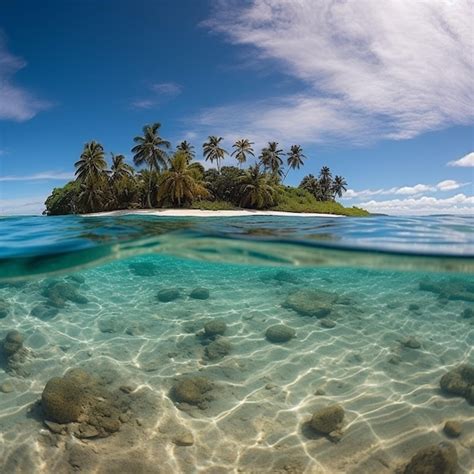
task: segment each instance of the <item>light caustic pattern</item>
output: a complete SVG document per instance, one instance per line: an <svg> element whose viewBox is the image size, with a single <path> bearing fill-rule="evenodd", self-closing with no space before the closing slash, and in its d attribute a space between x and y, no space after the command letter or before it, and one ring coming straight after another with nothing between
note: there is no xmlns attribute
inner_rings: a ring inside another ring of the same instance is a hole
<svg viewBox="0 0 474 474"><path fill-rule="evenodd" d="M463 434L455 442L461 472L469 472L474 441L474 416L472 408L463 398L447 396L438 389L441 376L461 363L473 363L474 319L461 316L473 303L461 300L444 300L436 294L418 289L424 274L355 269L290 269L195 262L166 257L141 256L81 272L85 281L76 287L89 301L85 304L67 303L55 316L39 318L30 312L44 300L45 279L1 286L0 297L9 304L9 315L0 320L0 336L15 328L25 336L26 357L20 375L0 370L0 386L11 385L13 390L0 393L0 471L5 472L137 472L193 472L388 473L405 463L419 448L447 440L442 430L445 420L454 419L463 423ZM134 416L122 424L120 431L104 439L79 439L68 434L55 435L45 426L37 403L47 380L78 366L104 380L108 387L129 387ZM325 328L317 318L304 316L283 304L289 294L306 289L319 289L339 295L328 317L336 324ZM170 388L183 374L206 377L214 384L201 407L175 404L170 395ZM313 431L307 424L315 410L337 403L345 408L342 438L337 442ZM224 337L232 347L226 356L208 361L205 355L205 339L199 335L207 321L221 319L228 325ZM297 335L287 343L274 344L264 339L267 327L283 323L295 329ZM169 302L159 302L157 291L168 288L179 290L179 298ZM203 301L188 297L195 287L207 287L211 296ZM417 348L407 347L406 338L414 338L421 346ZM453 277L435 274L428 276L435 281Z"/></svg>

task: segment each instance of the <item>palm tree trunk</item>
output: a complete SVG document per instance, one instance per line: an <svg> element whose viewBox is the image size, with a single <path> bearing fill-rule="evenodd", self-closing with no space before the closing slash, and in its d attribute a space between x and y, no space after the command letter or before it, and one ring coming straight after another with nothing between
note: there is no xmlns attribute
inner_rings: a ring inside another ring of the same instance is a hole
<svg viewBox="0 0 474 474"><path fill-rule="evenodd" d="M151 193L152 175L152 168L150 164L149 169L149 174L148 187L148 191L147 196L148 206L151 210L152 207L151 200Z"/></svg>
<svg viewBox="0 0 474 474"><path fill-rule="evenodd" d="M282 182L283 184L290 170L290 168L288 168L282 180Z"/></svg>

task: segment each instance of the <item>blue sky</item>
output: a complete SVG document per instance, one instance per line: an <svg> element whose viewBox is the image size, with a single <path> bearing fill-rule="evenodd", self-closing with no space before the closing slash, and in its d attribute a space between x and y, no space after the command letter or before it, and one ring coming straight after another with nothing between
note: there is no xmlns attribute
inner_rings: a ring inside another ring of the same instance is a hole
<svg viewBox="0 0 474 474"><path fill-rule="evenodd" d="M64 184L73 173L73 166L85 142L95 138L104 144L107 151L131 156L132 139L146 122L162 122L162 135L176 144L184 138L194 143L198 151L207 134L223 135L228 151L236 137L249 137L260 147L270 140L276 140L286 149L295 142L302 145L308 160L303 170L289 174L288 184L297 184L306 173L317 173L322 165L329 165L335 174L346 176L350 189L343 203L364 206L375 212L412 214L446 212L464 213L473 211L474 153L473 13L468 0L388 1L383 8L373 8L374 0L345 1L314 0L287 1L121 0L98 2L94 0L18 0L0 3L0 213L38 213L51 188Z"/></svg>

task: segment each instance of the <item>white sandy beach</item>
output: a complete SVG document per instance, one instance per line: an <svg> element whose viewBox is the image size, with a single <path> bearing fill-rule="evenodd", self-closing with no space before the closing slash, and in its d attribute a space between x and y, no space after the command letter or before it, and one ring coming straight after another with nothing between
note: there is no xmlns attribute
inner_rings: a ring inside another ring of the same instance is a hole
<svg viewBox="0 0 474 474"><path fill-rule="evenodd" d="M346 217L341 215L317 213L297 213L277 211L249 210L250 209L240 210L219 210L181 209L138 209L134 210L120 210L87 214L82 215L85 217L108 216L139 215L148 215L168 217L230 217L267 216L298 217L335 217L333 218Z"/></svg>

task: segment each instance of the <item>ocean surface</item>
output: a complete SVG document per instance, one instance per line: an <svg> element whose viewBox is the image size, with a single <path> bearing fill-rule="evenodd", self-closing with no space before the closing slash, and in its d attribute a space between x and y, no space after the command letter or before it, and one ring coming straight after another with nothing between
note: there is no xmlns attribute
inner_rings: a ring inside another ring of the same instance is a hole
<svg viewBox="0 0 474 474"><path fill-rule="evenodd" d="M457 451L458 473L474 472L474 391L471 368L474 364L474 218L446 216L403 218L376 216L369 218L236 217L232 218L96 217L0 217L0 473L15 473L321 473L383 474L401 472L419 449L448 442ZM461 435L443 430L446 421L458 421ZM461 389L440 381L461 378Z"/></svg>

